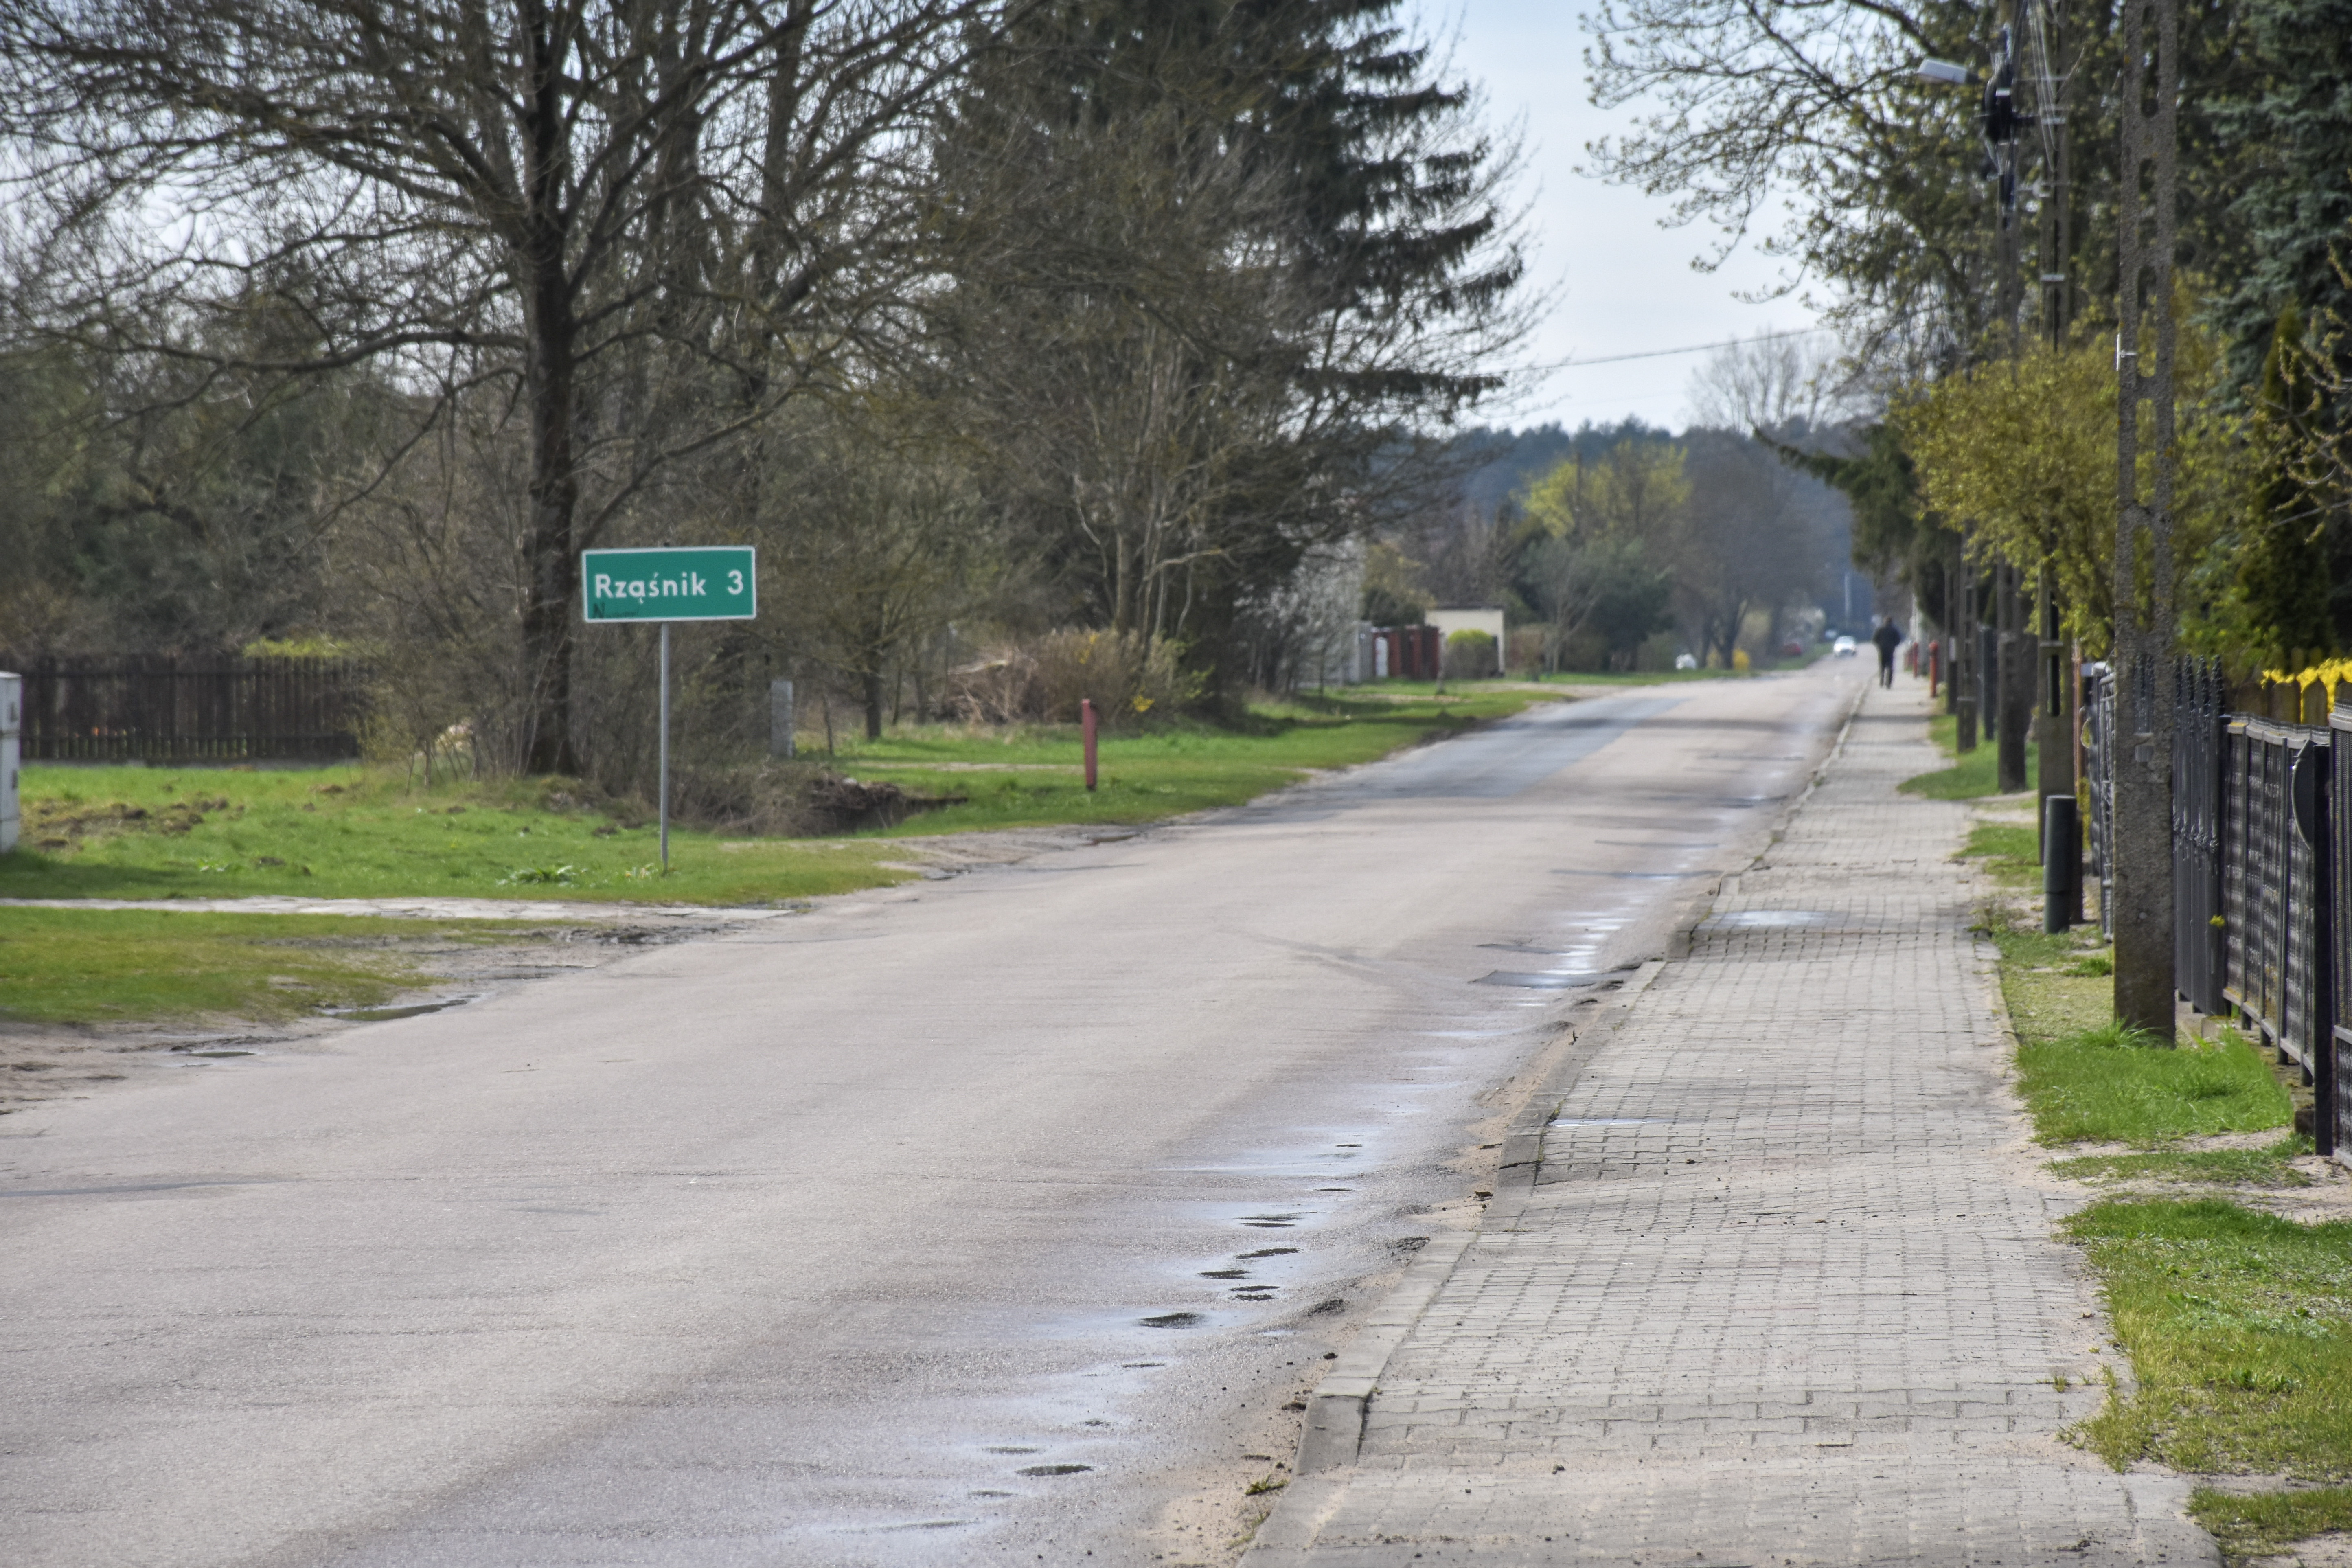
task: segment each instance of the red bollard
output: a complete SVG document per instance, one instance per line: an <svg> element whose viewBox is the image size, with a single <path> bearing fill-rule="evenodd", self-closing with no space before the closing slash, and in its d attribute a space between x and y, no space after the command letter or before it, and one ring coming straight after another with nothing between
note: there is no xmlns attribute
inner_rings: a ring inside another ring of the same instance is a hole
<svg viewBox="0 0 2352 1568"><path fill-rule="evenodd" d="M1097 789L1097 719L1096 708L1091 699L1082 699L1081 709L1083 738L1085 788L1091 793Z"/></svg>

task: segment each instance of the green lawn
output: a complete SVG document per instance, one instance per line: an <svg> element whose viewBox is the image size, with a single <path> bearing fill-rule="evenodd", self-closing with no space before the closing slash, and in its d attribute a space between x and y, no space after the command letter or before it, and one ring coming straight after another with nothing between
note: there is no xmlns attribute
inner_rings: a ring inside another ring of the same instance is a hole
<svg viewBox="0 0 2352 1568"><path fill-rule="evenodd" d="M522 928L492 922L94 910L11 909L0 912L0 1017L26 1021L82 1024L196 1017L279 1019L326 1007L376 1005L424 978L418 948L515 941Z"/></svg>
<svg viewBox="0 0 2352 1568"><path fill-rule="evenodd" d="M962 798L965 803L926 813L887 831L887 837L911 837L974 829L1074 824L1131 825L1247 801L1319 772L1367 763L1407 746L1463 732L1477 721L1504 717L1553 698L1506 683L1452 683L1442 698L1424 684L1393 682L1367 692L1257 709L1245 727L1221 730L1192 726L1100 738L1097 791L1084 790L1079 731L1075 726L1029 727L998 732L937 725L841 745L831 763L845 774L898 784L911 795Z"/></svg>
<svg viewBox="0 0 2352 1568"><path fill-rule="evenodd" d="M24 847L0 859L0 898L202 898L272 894L345 898L429 895L747 904L804 898L891 883L915 874L892 865L895 838L974 829L1076 824L1135 824L1246 801L1319 771L1359 763L1554 698L1495 683L1436 695L1393 689L1256 710L1240 728L1177 727L1102 739L1099 790L1084 790L1076 726L997 731L934 726L844 746L829 763L845 775L897 784L912 795L964 799L883 833L824 839L747 839L674 827L670 875L658 874L656 832L641 808L603 808L565 781L527 780L415 787L401 771L349 767L299 771L26 766Z"/></svg>
<svg viewBox="0 0 2352 1568"><path fill-rule="evenodd" d="M1952 766L1908 778L1898 786L1902 792L1938 800L1975 799L1998 795L1998 750L1990 735L1980 729L1979 745L1963 756L1957 750L1957 717L1943 715L1930 719L1930 735L1947 757L1954 759ZM2026 750L2025 774L2029 781L2034 777L2039 749L2029 741Z"/></svg>
<svg viewBox="0 0 2352 1568"><path fill-rule="evenodd" d="M2233 1030L2216 1042L2163 1040L2119 1028L2113 1018L2111 953L2088 933L2046 934L2014 925L1998 901L1985 918L2000 954L2003 994L2019 1037L2018 1086L2043 1144L2126 1143L2132 1153L2074 1153L2051 1162L2053 1174L2112 1191L2124 1183L2138 1190L2093 1204L2070 1220L2065 1234L2084 1247L2103 1290L2117 1342L2131 1355L2134 1386L2114 1385L2105 1408L2067 1433L2121 1469L2144 1461L2204 1473L2268 1472L2327 1482L2352 1478L2352 1223L2303 1224L2259 1207L2312 1182L2290 1162L2309 1152L2308 1142L2290 1132L2293 1100L2265 1056ZM2200 1488L2190 1508L2234 1561L2352 1523L2352 1486L2242 1497ZM2019 824L1979 824L1966 852L1988 859L1997 879L2022 881L2032 853L2032 830ZM2253 1149L2196 1146L2205 1134L2284 1131Z"/></svg>
<svg viewBox="0 0 2352 1568"><path fill-rule="evenodd" d="M618 818L588 807L561 784L536 780L412 790L399 772L352 767L296 771L24 767L25 847L0 859L0 897L214 898L271 894L322 898L416 896L756 902L848 890L909 876L877 866L889 852L877 842L814 841L729 847L711 834L673 832L673 874L659 877L657 832L633 813Z"/></svg>
<svg viewBox="0 0 2352 1568"><path fill-rule="evenodd" d="M2053 1144L2084 1142L2124 1142L2151 1148L2170 1140L2217 1133L2259 1131L2289 1125L2293 1102L2262 1056L2233 1031L2210 1046L2185 1039L2177 1046L2112 1025L2024 1045L2018 1050L2019 1087L2035 1120L2039 1140Z"/></svg>
<svg viewBox="0 0 2352 1568"><path fill-rule="evenodd" d="M2032 826L2007 823L1979 823L1973 826L1962 855L1985 859L1987 871L1997 880L2011 886L2038 886L2042 879L2038 833Z"/></svg>
<svg viewBox="0 0 2352 1568"><path fill-rule="evenodd" d="M2080 1436L2118 1468L2146 1458L2183 1470L2279 1472L2307 1479L2344 1479L2352 1472L2352 1223L2306 1225L2210 1197L2189 1201L2124 1200L2097 1204L2075 1215L2068 1226L2102 1277L2116 1336L2131 1354L2138 1388L2083 1425Z"/></svg>

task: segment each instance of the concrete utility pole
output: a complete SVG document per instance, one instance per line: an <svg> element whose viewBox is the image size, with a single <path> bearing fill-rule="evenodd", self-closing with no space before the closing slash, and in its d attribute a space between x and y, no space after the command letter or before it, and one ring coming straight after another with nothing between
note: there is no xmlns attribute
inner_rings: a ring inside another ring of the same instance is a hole
<svg viewBox="0 0 2352 1568"><path fill-rule="evenodd" d="M2063 0L2042 0L2030 10L2027 57L2043 172L2036 252L2044 336L2053 350L2063 346L2072 321L2069 112L2071 69L2065 52ZM2039 802L2054 795L2073 796L2076 791L2074 682L2069 667L2054 575L2045 554L2035 594L2040 632L2035 794ZM2079 877L2075 877L2075 904L2070 917L2079 920ZM2037 833L2048 811L2037 805Z"/></svg>
<svg viewBox="0 0 2352 1568"><path fill-rule="evenodd" d="M2018 208L2021 163L2021 131L2030 123L2018 103L2019 45L2015 5L2004 5L1994 37L1992 57L1984 92L1982 125L1996 179L1995 351L2013 363L2020 347L2020 319L2024 302L2021 267L2022 235ZM2026 623L2020 591L2020 572L2014 564L2000 559L1992 569L1997 652L1992 688L1997 787L2005 794L2027 789L2025 761L2029 726L2034 705L2035 639Z"/></svg>
<svg viewBox="0 0 2352 1568"><path fill-rule="evenodd" d="M1973 751L1979 743L1978 724L1981 685L1979 668L1980 650L1978 608L1979 591L1977 576L1966 560L1965 545L1955 551L1954 569L1959 575L1958 597L1959 609L1954 675L1956 697L1956 751L1964 753Z"/></svg>
<svg viewBox="0 0 2352 1568"><path fill-rule="evenodd" d="M2125 0L2120 58L2127 64L2120 109L2122 164L2119 186L2118 516L2114 582L2117 749L2114 797L2115 1005L2119 1021L2175 1039L2171 771L2174 637L2171 520L2175 447L2173 274L2177 233L2177 106L2179 74L2178 0ZM2143 488L2139 471L2144 435L2150 481Z"/></svg>
<svg viewBox="0 0 2352 1568"><path fill-rule="evenodd" d="M1999 789L2005 794L2027 789L2026 755L2029 726L2034 709L2035 638L2026 624L2018 568L2004 562L1995 567L1999 644L1997 709L1997 771Z"/></svg>

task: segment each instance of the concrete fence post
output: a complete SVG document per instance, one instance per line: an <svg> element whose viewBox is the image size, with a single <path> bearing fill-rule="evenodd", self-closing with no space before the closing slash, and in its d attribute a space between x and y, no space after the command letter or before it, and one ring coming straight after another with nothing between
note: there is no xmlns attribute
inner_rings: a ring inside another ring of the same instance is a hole
<svg viewBox="0 0 2352 1568"><path fill-rule="evenodd" d="M0 672L0 854L14 850L18 842L20 826L19 778L22 720L22 677L16 674Z"/></svg>
<svg viewBox="0 0 2352 1568"><path fill-rule="evenodd" d="M773 679L770 689L770 736L769 753L772 759L792 760L796 754L796 710L793 681L786 679Z"/></svg>

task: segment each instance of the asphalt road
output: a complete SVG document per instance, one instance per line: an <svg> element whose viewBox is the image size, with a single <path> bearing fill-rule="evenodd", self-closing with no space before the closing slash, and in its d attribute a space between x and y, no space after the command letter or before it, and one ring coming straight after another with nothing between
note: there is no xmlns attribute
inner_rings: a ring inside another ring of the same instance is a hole
<svg viewBox="0 0 2352 1568"><path fill-rule="evenodd" d="M1661 689L1553 708L1201 821L965 877L869 894L432 1014L0 1121L0 1563L29 1568L218 1564L467 1566L1225 1563L1251 1505L1243 1489L1291 1458L1293 1399L1420 1237L1470 1222L1489 1143L1613 969L1657 953L1690 900L1750 857L1831 742L1864 671L1829 660L1801 676Z"/></svg>

